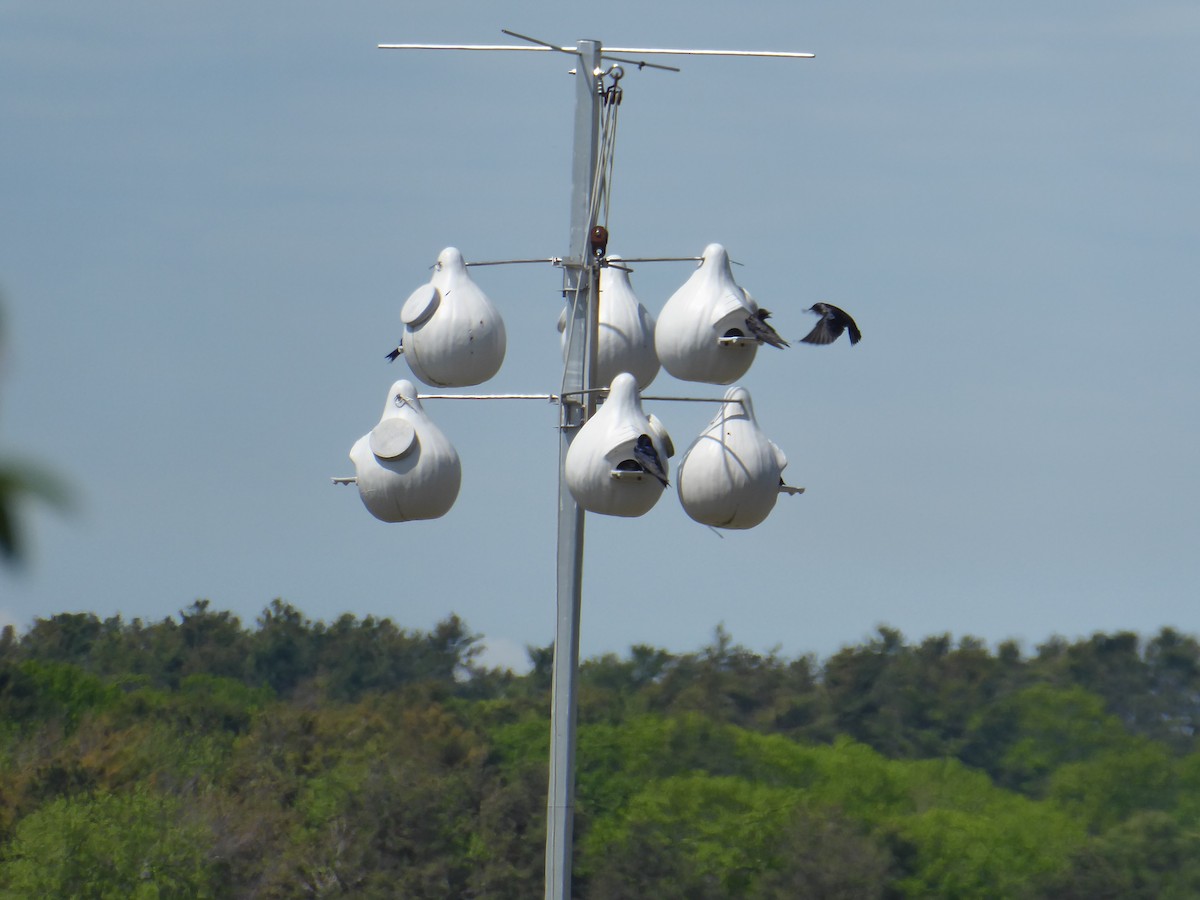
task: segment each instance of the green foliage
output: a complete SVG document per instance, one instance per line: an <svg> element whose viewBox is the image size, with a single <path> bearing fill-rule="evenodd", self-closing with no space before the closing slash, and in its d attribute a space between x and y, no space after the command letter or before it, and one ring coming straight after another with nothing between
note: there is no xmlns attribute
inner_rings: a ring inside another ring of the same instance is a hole
<svg viewBox="0 0 1200 900"><path fill-rule="evenodd" d="M162 795L141 789L130 793L58 798L22 819L0 857L0 898L56 897L106 900L214 897L213 883L214 869L207 852L212 839L201 823L190 820L180 803Z"/></svg>
<svg viewBox="0 0 1200 900"><path fill-rule="evenodd" d="M958 755L968 737L972 717L1019 677L1012 647L993 657L977 639L965 638L954 648L948 635L930 637L916 647L906 645L900 632L880 627L878 636L866 645L844 649L825 663L824 678L836 732L847 734L892 756L935 756Z"/></svg>
<svg viewBox="0 0 1200 900"><path fill-rule="evenodd" d="M1178 780L1174 761L1166 747L1143 739L1131 739L1126 746L1105 750L1083 761L1063 764L1050 775L1047 796L1092 832L1106 831L1141 811L1171 809L1175 804L1178 793Z"/></svg>
<svg viewBox="0 0 1200 900"><path fill-rule="evenodd" d="M750 652L719 627L710 645L685 655L643 646L585 662L581 672L576 811L576 896L592 898L1186 897L1200 894L1200 759L1194 740L1200 713L1200 645L1169 629L1146 642L1130 634L1050 641L1028 660L1010 643L990 652L980 641L937 636L912 645L890 628L822 663ZM28 633L0 632L0 896L525 898L541 894L549 733L547 718L552 648L529 648L534 671L524 677L475 666L477 637L454 615L426 633L347 614L326 625L275 599L250 627L200 599L176 616L153 624L70 612L37 620Z"/></svg>
<svg viewBox="0 0 1200 900"><path fill-rule="evenodd" d="M7 723L27 723L54 718L61 720L68 729L72 729L86 712L108 708L119 702L120 692L114 686L72 664L49 661L30 660L17 663L0 663L0 714Z"/></svg>
<svg viewBox="0 0 1200 900"><path fill-rule="evenodd" d="M1182 635L1170 628L1166 628L1144 644L1135 634L1123 631L1114 635L1096 634L1089 639L1070 643L1058 637L1039 647L1038 657L1032 663L1042 681L1059 686L1078 686L1102 698L1107 711L1136 733L1170 744L1177 750L1189 750L1200 731L1200 646L1194 638Z"/></svg>
<svg viewBox="0 0 1200 900"><path fill-rule="evenodd" d="M963 757L990 772L999 783L1026 792L1040 793L1045 789L1051 773L1060 766L1085 760L1099 753L1126 749L1134 740L1119 720L1106 712L1101 698L1079 687L1059 688L1043 684L1030 687L1002 699L980 711L972 722L972 735Z"/></svg>
<svg viewBox="0 0 1200 900"><path fill-rule="evenodd" d="M975 803L926 808L892 822L892 835L898 846L903 847L905 874L894 885L905 896L923 898L1007 898L1020 895L1026 884L1060 868L1063 858L1082 840L1081 829L1066 816L1026 798L1006 794L990 787L980 791Z"/></svg>
<svg viewBox="0 0 1200 900"><path fill-rule="evenodd" d="M1163 811L1139 812L1099 836L1074 849L1065 868L1042 881L1033 895L1051 900L1186 900L1200 895L1200 834L1188 829Z"/></svg>
<svg viewBox="0 0 1200 900"><path fill-rule="evenodd" d="M770 856L799 797L794 790L758 784L741 778L692 774L656 780L631 798L617 817L593 825L584 848L584 872L593 873L593 897L744 897L761 873L771 868Z"/></svg>
<svg viewBox="0 0 1200 900"><path fill-rule="evenodd" d="M896 861L886 842L868 832L864 826L847 817L835 808L811 808L798 806L775 843L773 864L758 880L752 895L763 900L793 900L800 897L825 898L829 900L870 900L895 896L894 884Z"/></svg>
<svg viewBox="0 0 1200 900"><path fill-rule="evenodd" d="M832 746L803 746L779 736L760 735L691 718L669 721L646 717L622 731L589 728L580 733L580 805L594 818L583 842L582 871L591 874L599 896L758 896L758 885L816 881L832 891L858 891L849 883L865 861L880 879L892 872L894 889L913 897L1009 897L1021 886L1061 867L1067 853L1083 840L1083 829L1057 808L1000 790L983 774L952 760L892 761L863 745L845 739ZM786 858L780 847L796 840L794 825L798 817L829 839L821 854ZM593 766L598 757L609 771L600 779ZM840 867L829 855L836 852L847 857Z"/></svg>

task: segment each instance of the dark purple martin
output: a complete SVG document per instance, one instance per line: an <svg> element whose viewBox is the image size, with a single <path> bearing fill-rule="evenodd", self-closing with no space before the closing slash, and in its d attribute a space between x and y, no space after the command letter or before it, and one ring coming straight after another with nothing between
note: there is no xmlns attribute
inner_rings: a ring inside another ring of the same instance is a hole
<svg viewBox="0 0 1200 900"><path fill-rule="evenodd" d="M772 315L767 309L759 308L746 318L746 324L751 334L761 342L777 348L785 348L789 346L788 342L784 340L766 320Z"/></svg>
<svg viewBox="0 0 1200 900"><path fill-rule="evenodd" d="M387 355L388 362L394 362L403 352L402 338L396 348Z"/></svg>
<svg viewBox="0 0 1200 900"><path fill-rule="evenodd" d="M855 345L861 338L861 332L852 317L839 307L823 302L817 302L808 311L818 314L821 318L811 332L800 340L812 344L829 344L836 340L844 331L848 330L850 343Z"/></svg>
<svg viewBox="0 0 1200 900"><path fill-rule="evenodd" d="M669 487L667 473L649 435L643 433L637 439L633 452L634 459L646 473L651 475L661 482L664 487Z"/></svg>

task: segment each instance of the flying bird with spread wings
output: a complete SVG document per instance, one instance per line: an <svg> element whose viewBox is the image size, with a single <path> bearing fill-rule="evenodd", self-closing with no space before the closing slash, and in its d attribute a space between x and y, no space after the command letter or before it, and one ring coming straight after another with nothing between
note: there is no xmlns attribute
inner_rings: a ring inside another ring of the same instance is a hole
<svg viewBox="0 0 1200 900"><path fill-rule="evenodd" d="M861 332L854 320L848 313L836 306L823 302L817 302L808 310L822 316L808 335L801 339L802 342L822 345L834 342L844 331L848 331L850 343L855 344L861 340Z"/></svg>

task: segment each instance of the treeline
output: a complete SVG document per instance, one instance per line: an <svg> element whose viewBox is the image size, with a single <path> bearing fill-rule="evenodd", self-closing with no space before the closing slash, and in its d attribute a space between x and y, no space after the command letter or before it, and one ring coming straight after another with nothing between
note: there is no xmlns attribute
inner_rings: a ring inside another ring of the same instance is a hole
<svg viewBox="0 0 1200 900"><path fill-rule="evenodd" d="M1048 642L1026 656L1018 646L938 636L913 645L890 628L823 661L749 652L718 627L711 645L684 655L646 646L586 661L581 669L575 893L582 898L1160 898L1200 896L1200 643L1169 628L1146 640L1128 632ZM373 617L316 622L277 599L250 626L202 601L159 623L69 613L38 620L26 634L0 633L0 897L305 897L530 898L542 892L551 648L530 648L532 671L521 677L478 664L479 639L454 615L424 633Z"/></svg>

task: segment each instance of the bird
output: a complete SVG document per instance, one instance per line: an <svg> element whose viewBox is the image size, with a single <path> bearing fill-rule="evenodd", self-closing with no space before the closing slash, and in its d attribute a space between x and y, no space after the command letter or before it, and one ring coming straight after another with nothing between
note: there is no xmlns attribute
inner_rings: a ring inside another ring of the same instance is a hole
<svg viewBox="0 0 1200 900"><path fill-rule="evenodd" d="M393 362L404 352L402 338L396 347L396 348L387 355L388 362Z"/></svg>
<svg viewBox="0 0 1200 900"><path fill-rule="evenodd" d="M665 487L669 487L669 483L665 469L649 435L641 434L637 439L633 452L634 460L641 466L644 471L657 479Z"/></svg>
<svg viewBox="0 0 1200 900"><path fill-rule="evenodd" d="M777 348L785 348L791 346L775 330L766 320L772 315L767 309L759 308L746 317L746 324L751 334L761 342Z"/></svg>
<svg viewBox="0 0 1200 900"><path fill-rule="evenodd" d="M808 311L818 314L821 318L808 335L800 340L812 344L829 344L836 340L844 331L848 329L850 344L856 344L861 338L861 332L852 317L839 307L823 302L817 302Z"/></svg>

